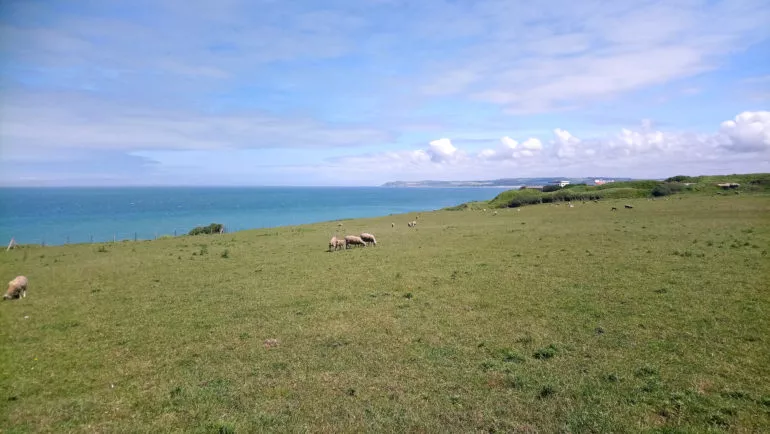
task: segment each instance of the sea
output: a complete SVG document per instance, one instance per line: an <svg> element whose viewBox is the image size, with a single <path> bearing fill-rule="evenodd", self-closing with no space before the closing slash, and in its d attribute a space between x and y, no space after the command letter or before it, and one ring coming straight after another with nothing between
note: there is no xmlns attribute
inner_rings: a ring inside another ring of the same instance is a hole
<svg viewBox="0 0 770 434"><path fill-rule="evenodd" d="M491 199L501 192L516 187L429 188L341 187L175 187L61 188L0 188L0 243L36 244L51 245L129 240L145 240L167 235L183 235L195 227L221 222L228 232L250 229L303 224L343 219L381 216L418 211L430 211L473 201Z"/></svg>

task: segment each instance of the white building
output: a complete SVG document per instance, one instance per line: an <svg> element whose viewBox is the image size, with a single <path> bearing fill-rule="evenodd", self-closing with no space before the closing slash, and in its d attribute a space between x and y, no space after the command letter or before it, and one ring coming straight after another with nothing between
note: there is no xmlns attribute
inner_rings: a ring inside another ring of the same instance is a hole
<svg viewBox="0 0 770 434"><path fill-rule="evenodd" d="M558 182L559 186L563 188L563 187L570 184L570 181L564 180Z"/></svg>
<svg viewBox="0 0 770 434"><path fill-rule="evenodd" d="M612 180L607 180L599 179L595 179L594 182L595 185L602 185L608 183L612 183L616 181Z"/></svg>

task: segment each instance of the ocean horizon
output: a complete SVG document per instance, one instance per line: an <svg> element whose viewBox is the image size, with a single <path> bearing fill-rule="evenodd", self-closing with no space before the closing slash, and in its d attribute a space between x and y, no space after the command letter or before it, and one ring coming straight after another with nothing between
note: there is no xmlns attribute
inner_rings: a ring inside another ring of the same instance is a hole
<svg viewBox="0 0 770 434"><path fill-rule="evenodd" d="M167 235L176 236L185 234L194 227L217 223L223 224L228 232L252 229L295 225L354 218L373 217L439 209L470 201L487 200L512 187L306 187L281 186L261 187L97 187L0 187L0 242L7 244L13 238L17 244L38 244L53 245L130 240L145 240Z"/></svg>

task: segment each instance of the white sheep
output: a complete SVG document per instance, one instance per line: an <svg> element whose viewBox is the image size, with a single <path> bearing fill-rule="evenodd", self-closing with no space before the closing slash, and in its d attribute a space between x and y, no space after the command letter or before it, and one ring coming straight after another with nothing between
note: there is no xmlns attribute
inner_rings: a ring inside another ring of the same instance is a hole
<svg viewBox="0 0 770 434"><path fill-rule="evenodd" d="M496 216L498 213L497 211L494 211L493 214L494 215Z"/></svg>
<svg viewBox="0 0 770 434"><path fill-rule="evenodd" d="M28 279L24 276L18 276L12 280L8 284L8 288L6 293L3 297L4 300L9 299L14 299L22 297L26 297L26 292L28 284Z"/></svg>
<svg viewBox="0 0 770 434"><path fill-rule="evenodd" d="M332 251L332 249L337 250L345 247L345 240L343 239L339 239L335 236L333 236L330 241L329 244L329 251Z"/></svg>
<svg viewBox="0 0 770 434"><path fill-rule="evenodd" d="M395 228L395 223L390 224L392 225L392 228Z"/></svg>
<svg viewBox="0 0 770 434"><path fill-rule="evenodd" d="M367 233L362 233L361 235L360 233L360 238L366 242L373 244L374 246L378 245L374 235Z"/></svg>
<svg viewBox="0 0 770 434"><path fill-rule="evenodd" d="M344 237L346 249L350 247L352 245L362 245L366 248L366 243L361 237L352 235L346 235L345 238Z"/></svg>

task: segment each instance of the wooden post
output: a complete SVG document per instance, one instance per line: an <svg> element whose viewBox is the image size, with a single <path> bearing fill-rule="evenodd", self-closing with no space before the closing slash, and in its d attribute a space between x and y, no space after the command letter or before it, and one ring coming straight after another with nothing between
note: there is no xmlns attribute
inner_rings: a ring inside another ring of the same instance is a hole
<svg viewBox="0 0 770 434"><path fill-rule="evenodd" d="M177 231L178 230L174 229L174 237L178 236L177 235Z"/></svg>
<svg viewBox="0 0 770 434"><path fill-rule="evenodd" d="M137 241L137 232L135 232L134 237L134 241Z"/></svg>
<svg viewBox="0 0 770 434"><path fill-rule="evenodd" d="M9 243L7 250L8 252L12 247L13 249L16 245L15 238L14 240L13 236Z"/></svg>
<svg viewBox="0 0 770 434"><path fill-rule="evenodd" d="M113 243L117 242L116 241L116 234L114 234L113 237Z"/></svg>

